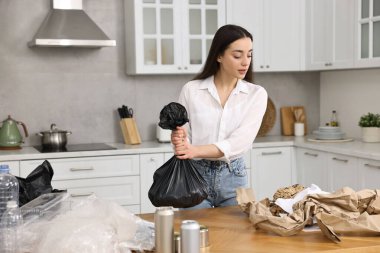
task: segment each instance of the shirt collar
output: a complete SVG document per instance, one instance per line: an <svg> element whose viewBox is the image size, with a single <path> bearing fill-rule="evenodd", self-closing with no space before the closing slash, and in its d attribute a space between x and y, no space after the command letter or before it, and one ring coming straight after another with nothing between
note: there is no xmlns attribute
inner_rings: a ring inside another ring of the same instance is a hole
<svg viewBox="0 0 380 253"><path fill-rule="evenodd" d="M199 86L199 89L206 89L210 91L210 92L214 90L215 92L216 88L214 82L214 76L210 76L202 81ZM235 88L233 91L233 94L238 94L239 92L248 93L248 87L246 81L242 80L239 79Z"/></svg>

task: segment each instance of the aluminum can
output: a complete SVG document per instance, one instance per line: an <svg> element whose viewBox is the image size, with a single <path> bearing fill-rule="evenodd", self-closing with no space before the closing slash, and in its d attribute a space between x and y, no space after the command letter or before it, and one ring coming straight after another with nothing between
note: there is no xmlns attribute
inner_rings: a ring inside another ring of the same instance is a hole
<svg viewBox="0 0 380 253"><path fill-rule="evenodd" d="M183 220L181 226L181 253L199 253L200 251L200 226L197 221L191 220Z"/></svg>
<svg viewBox="0 0 380 253"><path fill-rule="evenodd" d="M174 252L177 253L181 253L181 242L180 233L178 232L174 232Z"/></svg>
<svg viewBox="0 0 380 253"><path fill-rule="evenodd" d="M155 243L156 253L174 253L174 243L173 239L174 227L174 214L173 207L157 207L155 214Z"/></svg>

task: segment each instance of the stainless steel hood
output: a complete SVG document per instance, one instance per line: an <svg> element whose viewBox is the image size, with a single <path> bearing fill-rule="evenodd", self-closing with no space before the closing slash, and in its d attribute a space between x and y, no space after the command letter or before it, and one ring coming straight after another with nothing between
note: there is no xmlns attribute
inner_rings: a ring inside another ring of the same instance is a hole
<svg viewBox="0 0 380 253"><path fill-rule="evenodd" d="M116 41L108 38L108 37L94 22L83 10L82 5L82 0L52 0L52 9L48 14L34 37L28 44L29 47L95 47L116 46Z"/></svg>

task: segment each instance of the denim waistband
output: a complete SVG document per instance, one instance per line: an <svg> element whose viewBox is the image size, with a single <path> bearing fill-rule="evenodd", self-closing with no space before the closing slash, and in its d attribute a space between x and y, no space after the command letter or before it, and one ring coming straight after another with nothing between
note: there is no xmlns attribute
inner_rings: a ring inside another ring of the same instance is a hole
<svg viewBox="0 0 380 253"><path fill-rule="evenodd" d="M226 166L230 171L231 169L231 164L241 159L243 159L243 157L240 157L230 161L230 163L224 162L226 161L216 160L210 160L204 159L198 160L198 162L211 168L220 168L224 166Z"/></svg>
<svg viewBox="0 0 380 253"><path fill-rule="evenodd" d="M227 162L219 160L213 160L201 159L203 160L199 160L203 163L213 167L220 167L224 165L228 165L227 166L229 165Z"/></svg>

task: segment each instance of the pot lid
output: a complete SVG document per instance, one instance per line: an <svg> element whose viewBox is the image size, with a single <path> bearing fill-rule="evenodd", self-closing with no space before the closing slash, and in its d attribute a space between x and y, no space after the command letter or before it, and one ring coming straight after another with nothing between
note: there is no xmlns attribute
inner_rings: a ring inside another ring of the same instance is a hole
<svg viewBox="0 0 380 253"><path fill-rule="evenodd" d="M58 129L55 123L52 123L50 127L50 130L46 131L42 131L41 133L43 134L44 133L48 134L49 133L66 133L69 131L63 130Z"/></svg>

